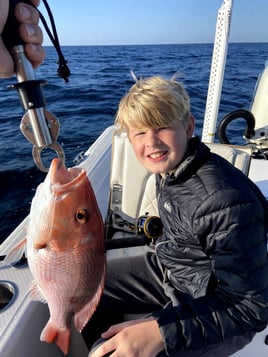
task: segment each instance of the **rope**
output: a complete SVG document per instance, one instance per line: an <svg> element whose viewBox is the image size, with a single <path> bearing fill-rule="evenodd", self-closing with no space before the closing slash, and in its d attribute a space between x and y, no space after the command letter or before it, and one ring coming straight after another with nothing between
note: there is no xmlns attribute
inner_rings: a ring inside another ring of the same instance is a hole
<svg viewBox="0 0 268 357"><path fill-rule="evenodd" d="M52 31L52 33L42 13L38 10L39 11L39 15L45 29L52 43L56 50L58 55L58 59L57 63L59 66L57 72L59 77L64 79L65 83L70 82L68 78L71 74L70 70L67 65L67 62L64 57L60 47L60 44L54 19L50 8L48 4L47 0L43 0L43 2L47 11L51 25Z"/></svg>

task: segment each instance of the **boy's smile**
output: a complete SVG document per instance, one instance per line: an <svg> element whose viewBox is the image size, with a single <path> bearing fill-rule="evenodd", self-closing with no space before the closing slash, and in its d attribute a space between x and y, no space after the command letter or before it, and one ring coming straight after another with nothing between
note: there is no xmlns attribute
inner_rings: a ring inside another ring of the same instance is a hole
<svg viewBox="0 0 268 357"><path fill-rule="evenodd" d="M168 151L155 151L157 152L152 152L152 153L147 155L148 158L155 162L161 161L168 153Z"/></svg>

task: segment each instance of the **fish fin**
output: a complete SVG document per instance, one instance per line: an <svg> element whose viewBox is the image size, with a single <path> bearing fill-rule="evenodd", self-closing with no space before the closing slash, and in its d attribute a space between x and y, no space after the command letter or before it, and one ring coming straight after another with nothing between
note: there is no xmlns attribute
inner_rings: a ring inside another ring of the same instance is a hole
<svg viewBox="0 0 268 357"><path fill-rule="evenodd" d="M33 301L34 300L40 301L44 303L46 303L47 302L38 286L36 282L36 281L33 280L30 285L29 290L30 291L30 295Z"/></svg>
<svg viewBox="0 0 268 357"><path fill-rule="evenodd" d="M40 340L44 342L51 343L53 342L56 343L63 353L65 356L68 352L70 343L70 338L71 332L69 328L61 329L53 325L52 321L50 319L44 328L41 334L40 339Z"/></svg>
<svg viewBox="0 0 268 357"><path fill-rule="evenodd" d="M22 257L25 251L27 238L24 238L15 245L6 256L3 262L4 265L10 265L15 263L19 261Z"/></svg>
<svg viewBox="0 0 268 357"><path fill-rule="evenodd" d="M74 324L77 331L81 332L89 320L92 316L96 309L98 304L103 290L105 278L105 274L103 274L100 284L95 294L91 300L79 311L75 314L74 319Z"/></svg>

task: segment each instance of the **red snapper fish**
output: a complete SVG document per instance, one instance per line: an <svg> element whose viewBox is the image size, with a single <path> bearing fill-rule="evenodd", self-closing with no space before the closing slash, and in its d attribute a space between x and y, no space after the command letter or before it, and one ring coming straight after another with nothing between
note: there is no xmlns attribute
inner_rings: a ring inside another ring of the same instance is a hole
<svg viewBox="0 0 268 357"><path fill-rule="evenodd" d="M39 185L32 202L27 230L27 237L25 241L20 243L20 248L27 240L27 254L29 266L34 279L30 288L32 298L48 303L50 314L50 319L41 334L40 340L50 343L55 342L64 354L68 354L70 339L70 327L72 319L76 328L80 333L94 312L100 299L104 284L106 269L106 263L103 220L91 185L87 177L85 170L77 167L67 169L60 163L59 159L54 159L44 182Z"/></svg>

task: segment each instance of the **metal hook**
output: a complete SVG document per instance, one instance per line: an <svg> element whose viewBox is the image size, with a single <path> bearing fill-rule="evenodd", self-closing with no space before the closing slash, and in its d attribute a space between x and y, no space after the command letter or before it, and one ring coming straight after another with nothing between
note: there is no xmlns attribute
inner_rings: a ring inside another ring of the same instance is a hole
<svg viewBox="0 0 268 357"><path fill-rule="evenodd" d="M48 172L49 170L49 168L45 167L42 161L41 154L41 153L45 147L38 147L35 145L34 145L32 150L32 154L34 161L36 165L40 170L44 172ZM55 142L50 145L46 147L55 151L62 164L64 164L65 160L65 155L63 150L61 146L56 142Z"/></svg>
<svg viewBox="0 0 268 357"><path fill-rule="evenodd" d="M42 171L47 172L48 168L43 165L41 157L41 153L44 148L50 148L56 152L60 160L64 163L65 156L62 147L56 142L59 132L60 126L58 121L55 116L48 111L41 108L37 108L33 110L28 110L24 115L21 122L20 127L21 131L28 141L29 141L34 145L32 152L34 161L38 168Z"/></svg>

